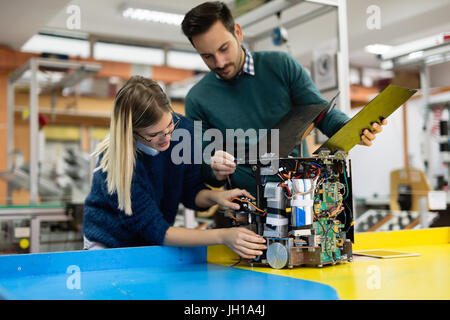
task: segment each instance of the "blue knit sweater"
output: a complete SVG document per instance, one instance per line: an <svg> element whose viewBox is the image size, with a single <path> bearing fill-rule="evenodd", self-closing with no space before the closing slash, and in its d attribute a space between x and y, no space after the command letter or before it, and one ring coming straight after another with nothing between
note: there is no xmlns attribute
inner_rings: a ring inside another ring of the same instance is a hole
<svg viewBox="0 0 450 320"><path fill-rule="evenodd" d="M88 240L98 242L110 248L152 245L162 245L168 228L173 225L180 203L190 209L198 209L195 205L195 197L199 191L206 188L201 178L200 165L190 164L174 164L171 158L172 149L183 141L181 137L179 142L171 141L169 149L154 156L138 152L131 187L132 216L128 216L123 211L118 209L117 193L110 195L107 190L106 173L97 170L93 176L91 191L85 201L83 228L84 235ZM181 121L178 128L189 130L192 144L193 138L193 126L189 120L180 115ZM182 156L184 149L178 146L176 153ZM187 147L185 152L190 152Z"/></svg>

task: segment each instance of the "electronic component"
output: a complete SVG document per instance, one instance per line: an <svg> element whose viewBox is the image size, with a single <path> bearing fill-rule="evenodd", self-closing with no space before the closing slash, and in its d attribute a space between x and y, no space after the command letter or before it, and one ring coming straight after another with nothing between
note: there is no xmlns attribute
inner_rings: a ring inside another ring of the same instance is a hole
<svg viewBox="0 0 450 320"><path fill-rule="evenodd" d="M345 168L351 163L341 154L336 156L327 152L308 158L278 158L279 169L275 170L267 165L258 163L251 166L257 182L257 196L255 201L245 198L236 198L232 201L240 204L241 209L229 211L234 219L234 224L238 226L245 226L263 236L267 241L267 249L264 254L249 262L267 264L276 269L305 265L321 267L325 265L352 260L353 223L351 182L350 171Z"/></svg>

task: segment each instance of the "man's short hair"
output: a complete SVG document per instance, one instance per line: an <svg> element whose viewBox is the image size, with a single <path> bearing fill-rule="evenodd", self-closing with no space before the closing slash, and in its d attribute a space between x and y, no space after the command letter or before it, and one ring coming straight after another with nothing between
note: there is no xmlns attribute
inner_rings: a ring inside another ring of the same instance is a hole
<svg viewBox="0 0 450 320"><path fill-rule="evenodd" d="M234 35L234 19L228 7L222 2L217 1L213 2L206 2L195 7L188 12L185 16L182 23L182 31L192 44L192 38L209 30L209 29L216 21L220 20L228 31Z"/></svg>

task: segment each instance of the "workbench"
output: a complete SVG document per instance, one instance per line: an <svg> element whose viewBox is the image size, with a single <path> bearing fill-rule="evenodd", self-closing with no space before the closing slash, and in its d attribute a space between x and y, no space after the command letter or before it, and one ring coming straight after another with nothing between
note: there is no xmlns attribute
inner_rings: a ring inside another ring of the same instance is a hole
<svg viewBox="0 0 450 320"><path fill-rule="evenodd" d="M354 261L320 268L299 267L290 269L275 270L267 266L253 265L244 262L232 267L237 256L225 246L217 246L188 248L174 247L144 247L52 253L46 253L0 256L0 297L6 299L33 300L38 299L87 300L140 300L144 299L161 300L306 300L367 299L450 299L449 263L450 259L450 227L430 229L356 234L354 250L374 248L395 250L421 254L417 257L381 259L354 256Z"/></svg>
<svg viewBox="0 0 450 320"><path fill-rule="evenodd" d="M67 215L65 206L58 204L40 204L36 205L20 205L0 206L0 220L13 220L30 219L30 231L31 235L30 240L30 253L38 253L40 250L41 222L45 222L56 221L61 222L70 221L71 217Z"/></svg>

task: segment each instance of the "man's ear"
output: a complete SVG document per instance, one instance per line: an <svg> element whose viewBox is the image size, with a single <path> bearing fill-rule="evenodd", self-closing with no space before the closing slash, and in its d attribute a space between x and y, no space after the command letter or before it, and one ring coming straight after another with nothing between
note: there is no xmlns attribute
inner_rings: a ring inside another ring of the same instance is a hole
<svg viewBox="0 0 450 320"><path fill-rule="evenodd" d="M243 42L243 34L241 26L237 23L235 23L234 28L234 33L236 38L237 38L239 42Z"/></svg>

